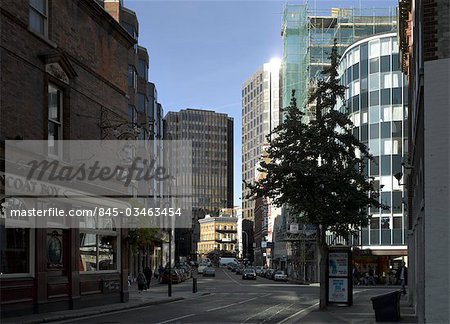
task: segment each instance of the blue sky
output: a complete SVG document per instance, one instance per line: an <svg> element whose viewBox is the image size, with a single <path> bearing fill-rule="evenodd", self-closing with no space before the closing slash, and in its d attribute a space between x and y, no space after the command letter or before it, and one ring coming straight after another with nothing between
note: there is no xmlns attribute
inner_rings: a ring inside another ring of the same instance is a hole
<svg viewBox="0 0 450 324"><path fill-rule="evenodd" d="M213 0L183 1L124 0L125 6L137 13L140 25L139 43L148 49L150 58L150 80L155 83L158 90L159 101L163 105L165 112L188 108L207 109L225 113L234 118L234 205L240 204L241 184L241 85L257 68L274 57L282 57L282 47L280 30L283 6L285 1L255 1L251 0L233 1L219 1ZM315 0L309 0L309 7L321 9L335 7L372 7L379 8L396 5L396 0ZM303 1L289 1L295 3L303 3Z"/></svg>

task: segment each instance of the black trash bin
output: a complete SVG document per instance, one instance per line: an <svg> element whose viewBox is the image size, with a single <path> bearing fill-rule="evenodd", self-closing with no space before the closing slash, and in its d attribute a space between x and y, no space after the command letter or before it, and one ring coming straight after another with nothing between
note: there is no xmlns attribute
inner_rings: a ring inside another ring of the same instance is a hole
<svg viewBox="0 0 450 324"><path fill-rule="evenodd" d="M375 312L376 322L392 322L400 320L400 301L401 291L397 291L377 296L371 298L372 304L373 304L373 308Z"/></svg>

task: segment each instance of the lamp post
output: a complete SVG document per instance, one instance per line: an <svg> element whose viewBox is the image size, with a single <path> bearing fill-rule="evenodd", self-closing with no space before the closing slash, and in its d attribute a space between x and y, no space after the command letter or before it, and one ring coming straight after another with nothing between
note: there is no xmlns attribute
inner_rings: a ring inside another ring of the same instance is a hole
<svg viewBox="0 0 450 324"><path fill-rule="evenodd" d="M247 249L248 252L248 233L246 231L242 230L242 233L245 234L246 238L246 244L245 246ZM244 258L245 258L247 254L246 253L245 254L246 250L243 245L243 254Z"/></svg>

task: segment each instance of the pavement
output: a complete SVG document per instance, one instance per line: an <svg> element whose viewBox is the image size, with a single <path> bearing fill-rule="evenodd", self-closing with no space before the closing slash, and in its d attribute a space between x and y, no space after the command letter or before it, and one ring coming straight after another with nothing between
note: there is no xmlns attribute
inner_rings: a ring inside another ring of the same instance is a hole
<svg viewBox="0 0 450 324"><path fill-rule="evenodd" d="M369 287L355 287L354 305L350 307L329 306L326 311L318 311L319 285L301 285L294 283L275 282L264 278L259 278L255 280L241 280L241 277L225 269L217 269L215 278L198 277L198 293L192 293L192 279L180 284L173 285L173 292L172 297L167 297L167 286L153 282L149 290L139 294L134 284L130 288L130 302L95 307L2 319L1 323L42 323L46 322L73 323L156 323L162 324L171 323L279 323L375 323L375 317L370 298L400 288L383 286ZM401 323L417 323L413 310L407 305L406 297L402 296Z"/></svg>
<svg viewBox="0 0 450 324"><path fill-rule="evenodd" d="M351 307L345 306L329 306L323 311L319 310L318 307L313 311L306 314L300 319L302 323L320 324L324 323L361 324L367 324L376 323L375 318L375 314L372 305L371 298L380 295L400 290L399 287L374 286L374 287L360 288L362 289L355 288L353 305ZM402 295L400 302L400 321L395 323L418 323L413 307L409 306L407 295Z"/></svg>

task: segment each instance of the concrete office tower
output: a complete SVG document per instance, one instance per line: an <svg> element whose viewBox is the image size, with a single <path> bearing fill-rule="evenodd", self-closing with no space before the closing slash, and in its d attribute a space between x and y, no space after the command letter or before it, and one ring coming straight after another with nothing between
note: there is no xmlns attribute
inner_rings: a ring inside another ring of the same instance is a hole
<svg viewBox="0 0 450 324"><path fill-rule="evenodd" d="M410 0L400 0L399 32L402 67L407 75L409 99L408 109L409 121L409 155L404 168L402 182L407 183L408 197L407 201L408 215L407 219L408 245L408 291L409 301L415 308L419 323L450 323L449 300L450 283L449 270L450 191L450 157L449 153L450 141L450 116L449 112L450 92L450 42L449 23L450 5L448 0L432 0L428 1Z"/></svg>
<svg viewBox="0 0 450 324"><path fill-rule="evenodd" d="M165 138L175 140L192 140L192 175L193 210L194 216L199 213L199 219L206 214L213 214L218 215L222 208L233 208L233 119L226 114L216 112L207 110L191 109L186 109L178 112L169 112L165 118L166 123Z"/></svg>
<svg viewBox="0 0 450 324"><path fill-rule="evenodd" d="M351 44L360 39L372 35L396 30L397 21L396 16L396 8L368 9L349 9L333 8L329 10L314 10L306 5L287 4L284 9L281 34L283 42L282 77L282 107L288 106L291 98L292 90L296 91L297 103L300 109L307 105L308 92L316 79L321 77L320 73L323 69L330 65L329 56L335 38L340 55ZM305 110L307 121L311 118L314 106L309 104L309 109Z"/></svg>
<svg viewBox="0 0 450 324"><path fill-rule="evenodd" d="M362 229L361 233L350 242L354 246L358 247L354 254L354 261L363 273L371 266L379 276L379 280L386 284L393 283L393 278L388 275L392 270L396 270L406 258L407 252L405 232L405 208L402 202L405 197L404 186L395 178L402 169L402 163L407 155L408 151L406 138L407 134L407 98L405 78L400 67L399 49L396 33L388 33L365 38L351 45L344 51L338 70L341 84L347 87L345 94L345 99L350 118L354 125L353 132L355 136L368 147L373 159L367 163L366 171L369 177L374 177L380 188L380 201L388 209L370 208L369 212L370 222L369 226ZM343 103L338 101L338 108L344 109ZM342 243L337 240L335 244Z"/></svg>
<svg viewBox="0 0 450 324"><path fill-rule="evenodd" d="M279 90L280 74L280 60L274 59L259 68L252 76L245 81L242 87L242 179L249 183L254 183L257 170L263 151L263 147L267 142L266 137L280 122ZM254 220L254 215L255 201L244 198L250 193L244 184L242 184L242 209L243 219Z"/></svg>

